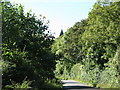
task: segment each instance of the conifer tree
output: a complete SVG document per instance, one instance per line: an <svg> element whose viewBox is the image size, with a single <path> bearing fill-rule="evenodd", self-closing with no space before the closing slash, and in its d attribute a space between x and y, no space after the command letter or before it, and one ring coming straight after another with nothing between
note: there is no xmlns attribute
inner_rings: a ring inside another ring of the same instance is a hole
<svg viewBox="0 0 120 90"><path fill-rule="evenodd" d="M59 36L63 35L64 34L62 28Z"/></svg>

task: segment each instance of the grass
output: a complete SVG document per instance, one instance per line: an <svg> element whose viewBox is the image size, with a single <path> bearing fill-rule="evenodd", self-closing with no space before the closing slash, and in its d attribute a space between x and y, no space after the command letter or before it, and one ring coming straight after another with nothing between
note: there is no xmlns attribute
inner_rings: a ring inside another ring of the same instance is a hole
<svg viewBox="0 0 120 90"><path fill-rule="evenodd" d="M46 83L45 86L45 88L62 88L62 85L61 84L51 83Z"/></svg>
<svg viewBox="0 0 120 90"><path fill-rule="evenodd" d="M62 84L61 80L57 79L53 79L52 81L47 81L44 85L45 88L62 88Z"/></svg>

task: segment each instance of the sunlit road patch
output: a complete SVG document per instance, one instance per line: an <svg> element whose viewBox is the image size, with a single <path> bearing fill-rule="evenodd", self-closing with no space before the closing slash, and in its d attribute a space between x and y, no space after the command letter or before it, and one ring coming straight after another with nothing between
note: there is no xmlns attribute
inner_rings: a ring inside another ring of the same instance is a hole
<svg viewBox="0 0 120 90"><path fill-rule="evenodd" d="M96 88L88 86L88 85L81 83L77 81L71 80L61 80L63 84L63 89L66 90L77 90L81 89L88 90L93 90L94 89L95 90ZM97 88L97 90L98 90L98 89Z"/></svg>

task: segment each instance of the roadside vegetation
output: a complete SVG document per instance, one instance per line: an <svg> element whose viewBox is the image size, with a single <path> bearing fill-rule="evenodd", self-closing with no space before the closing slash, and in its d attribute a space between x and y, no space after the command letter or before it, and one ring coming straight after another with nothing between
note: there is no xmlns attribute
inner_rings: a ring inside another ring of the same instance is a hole
<svg viewBox="0 0 120 90"><path fill-rule="evenodd" d="M58 55L55 73L56 77L58 77L64 79L76 79L91 85L95 87L106 88L120 88L120 2L114 2L107 4L99 2L98 2L96 3L95 3L92 9L88 14L88 18L84 19L79 22L75 23L75 25L67 30L67 32L66 32L58 38L57 38L52 46L52 51L57 55Z"/></svg>
<svg viewBox="0 0 120 90"><path fill-rule="evenodd" d="M43 16L37 17L29 11L30 12L25 13L22 5L14 4L11 3L7 1L1 1L2 9L2 56L3 60L0 63L2 66L2 87L3 89L14 88L35 88L39 90L42 88L60 88L61 86L60 81L56 79L54 73L56 62L56 56L55 54L51 52L51 46L54 40L51 38L51 34L49 33L44 33L48 31L48 26L49 22ZM56 82L53 81L55 80Z"/></svg>

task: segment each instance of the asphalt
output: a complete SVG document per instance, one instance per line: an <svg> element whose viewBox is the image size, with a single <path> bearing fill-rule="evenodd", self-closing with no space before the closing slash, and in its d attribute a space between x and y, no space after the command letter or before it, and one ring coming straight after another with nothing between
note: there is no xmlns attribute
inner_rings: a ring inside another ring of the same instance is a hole
<svg viewBox="0 0 120 90"><path fill-rule="evenodd" d="M80 82L73 80L61 80L63 85L63 89L66 90L100 90L100 89L92 87Z"/></svg>

